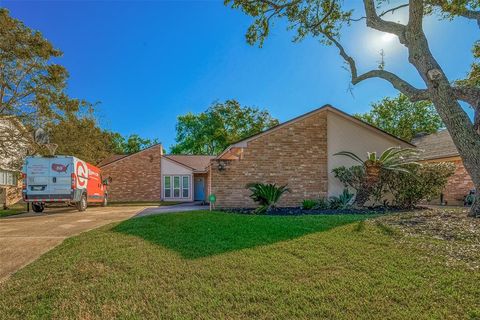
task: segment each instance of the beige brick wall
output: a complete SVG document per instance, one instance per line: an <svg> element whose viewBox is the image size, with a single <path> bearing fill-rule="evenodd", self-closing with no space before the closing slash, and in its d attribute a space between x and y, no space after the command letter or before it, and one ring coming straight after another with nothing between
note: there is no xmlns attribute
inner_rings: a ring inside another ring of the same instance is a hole
<svg viewBox="0 0 480 320"><path fill-rule="evenodd" d="M110 201L160 201L161 197L161 168L162 146L157 145L140 152L101 167L103 178L112 178L112 181L108 187L109 197Z"/></svg>
<svg viewBox="0 0 480 320"><path fill-rule="evenodd" d="M255 182L268 183L287 184L292 192L284 195L279 204L281 206L299 206L303 199L312 199L327 195L327 112L324 111L280 128L249 142L248 147L244 149L243 160L214 160L210 171L211 177L211 193L215 194L217 198L216 207L252 207L256 206L249 196L250 192L244 188L246 184ZM219 170L218 162L226 163L225 170Z"/></svg>

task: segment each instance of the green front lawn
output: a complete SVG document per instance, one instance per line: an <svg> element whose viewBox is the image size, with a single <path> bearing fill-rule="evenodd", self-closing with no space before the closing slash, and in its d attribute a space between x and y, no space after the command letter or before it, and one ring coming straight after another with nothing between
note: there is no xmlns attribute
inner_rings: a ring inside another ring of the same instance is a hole
<svg viewBox="0 0 480 320"><path fill-rule="evenodd" d="M26 204L21 203L10 206L8 209L1 209L0 207L0 218L3 217L14 215L21 213L26 212Z"/></svg>
<svg viewBox="0 0 480 320"><path fill-rule="evenodd" d="M460 262L452 261L442 254L430 254L428 243L438 244L439 239L406 236L386 219L359 215L286 217L282 216L251 216L213 212L191 212L137 218L91 231L70 239L20 271L0 287L0 314L7 318L73 318L248 319L252 318L303 319L339 318L344 319L436 319L441 318L466 319L480 316L480 272Z"/></svg>

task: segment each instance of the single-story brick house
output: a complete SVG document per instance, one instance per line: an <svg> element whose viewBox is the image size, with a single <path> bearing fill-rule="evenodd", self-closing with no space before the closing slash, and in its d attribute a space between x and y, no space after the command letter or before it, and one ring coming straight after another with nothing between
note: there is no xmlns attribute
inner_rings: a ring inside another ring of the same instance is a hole
<svg viewBox="0 0 480 320"><path fill-rule="evenodd" d="M210 193L216 194L218 207L249 207L255 205L249 197L250 191L244 188L246 184L254 182L285 184L292 190L280 200L280 206L299 206L302 200L339 195L345 187L332 173L332 169L343 165L348 166L355 164L351 159L333 155L340 151L351 151L362 157L368 152L376 151L380 153L390 147L415 147L409 143L349 115L329 105L315 110L231 145L221 154L210 162Z"/></svg>
<svg viewBox="0 0 480 320"><path fill-rule="evenodd" d="M345 187L332 173L332 169L343 165L348 166L355 164L352 160L346 157L334 156L338 151L351 151L362 157L368 152L375 151L379 153L390 147L418 147L424 150L423 161L448 161L456 163L457 171L449 181L443 196L443 201L449 204L460 204L466 194L473 188L473 184L465 170L457 151L447 131L417 138L411 143L407 142L351 116L329 105L317 109L231 145L218 156L174 155L165 155L161 145L156 145L134 154L114 156L100 163L104 176L112 178L110 189L110 199L120 201L179 201L208 200L208 195L215 194L217 199L216 207L250 207L255 205L250 198L250 192L244 187L249 183L255 182L285 184L292 190L280 200L280 206L299 206L302 200L339 195Z"/></svg>
<svg viewBox="0 0 480 320"><path fill-rule="evenodd" d="M412 143L416 145L418 148L423 150L421 155L422 161L429 162L450 162L456 165L456 169L454 175L449 178L446 188L439 198L432 201L433 204L462 205L465 196L473 189L475 189L473 182L466 170L450 135L447 130L442 130L436 133L427 135L419 136L413 139Z"/></svg>
<svg viewBox="0 0 480 320"><path fill-rule="evenodd" d="M128 155L114 155L102 161L99 165L102 170L103 177L112 179L109 188L109 197L111 201L191 201L198 200L203 201L207 199L208 181L208 169L209 163L213 156L165 155L161 144L157 144L151 147L136 153Z"/></svg>

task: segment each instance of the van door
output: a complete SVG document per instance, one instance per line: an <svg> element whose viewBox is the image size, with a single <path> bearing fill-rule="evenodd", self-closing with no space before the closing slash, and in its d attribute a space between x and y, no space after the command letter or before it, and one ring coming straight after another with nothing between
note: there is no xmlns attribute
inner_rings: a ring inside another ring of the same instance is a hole
<svg viewBox="0 0 480 320"><path fill-rule="evenodd" d="M29 199L47 200L62 199L68 199L71 195L71 167L72 159L67 157L61 158L53 157L55 158L34 157L26 159L27 188L26 192Z"/></svg>
<svg viewBox="0 0 480 320"><path fill-rule="evenodd" d="M71 174L73 171L73 158L69 157L63 158L50 158L49 191L52 199L69 199L71 196L71 187L72 183L71 179Z"/></svg>

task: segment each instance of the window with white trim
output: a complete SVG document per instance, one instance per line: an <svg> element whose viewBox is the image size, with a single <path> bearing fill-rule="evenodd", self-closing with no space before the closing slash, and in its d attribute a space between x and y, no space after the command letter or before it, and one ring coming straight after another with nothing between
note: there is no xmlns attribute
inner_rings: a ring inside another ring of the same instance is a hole
<svg viewBox="0 0 480 320"><path fill-rule="evenodd" d="M164 197L171 197L171 177L169 176L164 176Z"/></svg>
<svg viewBox="0 0 480 320"><path fill-rule="evenodd" d="M17 184L17 173L13 171L0 170L0 185L7 185L16 186Z"/></svg>
<svg viewBox="0 0 480 320"><path fill-rule="evenodd" d="M190 176L174 175L169 176L164 176L164 198L190 198Z"/></svg>

